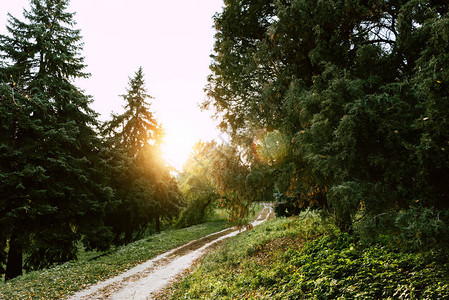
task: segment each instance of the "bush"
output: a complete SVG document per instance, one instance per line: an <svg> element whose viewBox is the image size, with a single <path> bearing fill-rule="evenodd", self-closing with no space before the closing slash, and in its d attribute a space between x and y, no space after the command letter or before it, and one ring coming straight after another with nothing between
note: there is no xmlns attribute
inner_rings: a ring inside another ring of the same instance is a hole
<svg viewBox="0 0 449 300"><path fill-rule="evenodd" d="M412 207L412 208L399 212L396 218L396 225L398 232L398 241L406 249L414 251L418 250L423 251L433 249L443 249L449 252L449 211L439 211L431 208L421 207Z"/></svg>
<svg viewBox="0 0 449 300"><path fill-rule="evenodd" d="M177 227L182 228L199 224L205 222L207 216L211 209L213 199L209 197L198 197L190 201L187 206L181 213L177 223Z"/></svg>
<svg viewBox="0 0 449 300"><path fill-rule="evenodd" d="M441 211L431 208L418 206L414 206L397 212L384 213L373 216L369 216L357 223L355 227L357 235L363 245L368 246L372 244L379 243L393 249L410 252L435 250L445 252L449 256L449 212L445 210Z"/></svg>

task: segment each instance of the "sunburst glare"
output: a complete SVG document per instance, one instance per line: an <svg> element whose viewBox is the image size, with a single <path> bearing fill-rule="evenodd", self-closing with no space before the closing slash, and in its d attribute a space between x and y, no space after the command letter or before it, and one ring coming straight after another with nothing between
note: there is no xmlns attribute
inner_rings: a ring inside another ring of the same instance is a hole
<svg viewBox="0 0 449 300"><path fill-rule="evenodd" d="M162 152L162 156L166 162L175 168L178 172L182 171L183 164L185 163L189 156L192 150L192 148L196 140L189 131L178 131L176 132L167 132L161 147Z"/></svg>

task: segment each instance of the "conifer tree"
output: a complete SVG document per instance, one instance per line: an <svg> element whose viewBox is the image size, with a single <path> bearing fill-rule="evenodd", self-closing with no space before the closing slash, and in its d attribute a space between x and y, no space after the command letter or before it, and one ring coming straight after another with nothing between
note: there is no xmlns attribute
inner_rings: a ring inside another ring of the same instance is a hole
<svg viewBox="0 0 449 300"><path fill-rule="evenodd" d="M422 207L434 210L435 222L449 224L448 157L447 100L448 39L447 35L448 5L445 1L417 0L397 1L323 1L303 0L281 1L246 0L226 0L223 12L215 16L216 42L207 91L210 98L203 104L204 108L214 108L222 121L221 126L233 137L233 141L248 151L258 131L279 132L290 144L283 163L267 167L278 174L274 183L279 194L291 199L299 207L323 207L342 230L350 231L354 229L354 222L358 221L375 226L381 218L385 224L394 224L397 215L415 206L415 213Z"/></svg>
<svg viewBox="0 0 449 300"><path fill-rule="evenodd" d="M6 278L12 278L20 274L22 269L22 250L26 256L25 266L29 271L76 258L76 242L85 232L88 243L89 235L99 239L95 232L100 232L106 245L108 240L108 229L100 224L110 192L103 184L98 173L100 161L98 155L100 142L94 129L96 125L96 113L89 108L90 98L72 83L73 79L87 76L80 52L82 48L80 31L72 28L74 24L73 13L66 12L68 0L30 0L31 10L24 10L25 22L9 15L8 26L9 36L0 36L0 54L4 62L2 69L2 110L7 110L2 116L2 155L1 159L3 199L1 206L2 225L9 233L9 248Z"/></svg>
<svg viewBox="0 0 449 300"><path fill-rule="evenodd" d="M125 100L125 111L119 115L113 115L112 120L104 124L103 133L108 139L110 148L111 162L113 166L112 185L115 190L117 199L120 203L116 209L112 211L109 220L109 224L114 227L115 243L128 243L140 232L146 229L151 222L155 220L156 231L160 230L160 218L177 212L178 193L176 185L159 153L159 148L163 132L162 128L157 122L150 109L150 104L148 100L153 98L147 92L145 85L143 70L141 66L133 77L129 79L129 86L126 94L120 96Z"/></svg>
<svg viewBox="0 0 449 300"><path fill-rule="evenodd" d="M154 144L159 143L162 133L162 129L157 123L150 109L150 104L148 100L153 98L147 92L145 87L144 74L141 66L135 74L135 76L129 80L129 87L126 94L120 96L125 100L125 112L119 115L114 115L113 120L108 123L106 127L106 131L109 135L114 134L115 143L125 148L131 157L138 154L146 144L150 143Z"/></svg>

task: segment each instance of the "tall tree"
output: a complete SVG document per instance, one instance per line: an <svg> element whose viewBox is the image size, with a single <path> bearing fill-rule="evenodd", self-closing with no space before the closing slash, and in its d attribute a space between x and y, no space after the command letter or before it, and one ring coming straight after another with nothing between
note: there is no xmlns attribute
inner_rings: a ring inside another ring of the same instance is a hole
<svg viewBox="0 0 449 300"><path fill-rule="evenodd" d="M2 225L9 233L9 248L6 279L19 275L22 269L22 256L19 252L26 251L26 269L37 269L76 258L76 242L85 233L102 232L106 242L108 229L101 222L106 203L110 197L109 189L103 185L97 173L99 164L98 153L100 142L94 129L96 125L96 113L89 108L90 98L72 83L72 79L89 76L82 71L85 67L80 53L82 49L80 31L72 28L74 24L73 13L66 12L68 0L32 0L30 10L24 10L25 22L9 15L8 26L9 36L0 36L0 51L4 64L2 68L2 109L6 111L2 118L2 176L3 202L1 206ZM6 88L12 84L12 89Z"/></svg>
<svg viewBox="0 0 449 300"><path fill-rule="evenodd" d="M121 203L111 215L110 223L115 229L116 243L130 242L139 232L143 230L154 220L157 232L160 230L160 218L170 216L178 211L178 195L176 185L160 155L159 147L163 133L161 126L157 123L150 109L150 104L147 99L153 99L147 92L145 85L143 69L140 67L133 78L129 78L129 86L126 94L121 95L125 102L125 110L121 115L113 115L112 120L104 124L103 132L108 138L114 169L112 179L112 185L115 189L117 198Z"/></svg>
<svg viewBox="0 0 449 300"><path fill-rule="evenodd" d="M148 100L153 98L147 92L145 87L144 74L141 66L136 72L134 77L129 79L129 88L126 89L127 93L121 96L125 102L125 112L119 115L114 115L112 120L105 125L105 133L114 137L114 143L121 146L128 152L129 156L136 156L148 144L158 144L163 134L163 130L157 122L150 109L150 104Z"/></svg>
<svg viewBox="0 0 449 300"><path fill-rule="evenodd" d="M447 118L445 100L447 96L446 74L447 64L447 40L446 31L448 6L445 2L429 0L379 1L326 1L298 0L288 1L226 0L223 12L215 16L215 23L217 28L214 59L211 66L212 71L207 88L209 99L202 104L204 108L214 108L222 121L221 127L230 133L235 142L248 151L258 131L279 132L290 144L283 163L267 166L279 174L275 183L277 192L292 198L302 207L318 204L327 210L341 228L350 231L361 212L364 221L376 224L380 218L395 216L398 212L419 204L431 208L447 210L449 201L447 187L448 161L445 143L449 137L444 127Z"/></svg>

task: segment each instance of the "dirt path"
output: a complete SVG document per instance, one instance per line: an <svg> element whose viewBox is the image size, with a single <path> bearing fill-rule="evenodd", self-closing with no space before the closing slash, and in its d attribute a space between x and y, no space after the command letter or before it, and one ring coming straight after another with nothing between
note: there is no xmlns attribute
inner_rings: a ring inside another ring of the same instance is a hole
<svg viewBox="0 0 449 300"><path fill-rule="evenodd" d="M73 296L69 298L70 300L81 299L98 299L123 300L128 299L141 300L151 299L151 295L159 290L169 283L180 274L189 268L193 262L203 256L211 246L220 241L239 234L242 231L231 229L228 229L212 234L188 243L158 256L144 263L137 266L118 276L99 283L77 293ZM273 209L269 206L265 206L252 225L256 226L274 216Z"/></svg>

